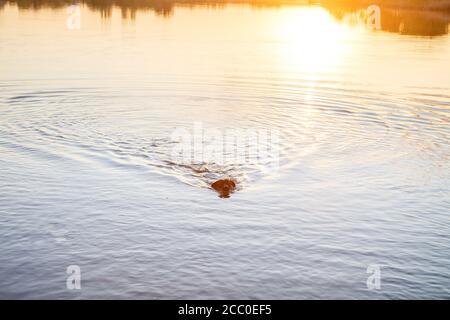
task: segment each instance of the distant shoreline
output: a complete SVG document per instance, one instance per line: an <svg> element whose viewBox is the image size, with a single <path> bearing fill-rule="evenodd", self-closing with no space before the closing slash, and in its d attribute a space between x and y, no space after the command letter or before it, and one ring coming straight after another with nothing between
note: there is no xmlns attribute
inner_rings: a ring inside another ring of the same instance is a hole
<svg viewBox="0 0 450 320"><path fill-rule="evenodd" d="M310 0L309 3L313 3L329 5L340 5L357 6L361 6L378 5L385 8L394 9L427 10L450 10L450 0Z"/></svg>
<svg viewBox="0 0 450 320"><path fill-rule="evenodd" d="M196 5L216 5L239 4L246 4L256 6L281 6L304 5L322 5L325 7L336 8L340 7L354 9L361 9L373 5L377 5L384 9L405 10L420 11L418 10L450 12L450 0L130 0L35 0L0 0L0 9L7 3L17 5L21 8L36 8L45 7L56 8L76 2L83 3L96 8L104 8L110 6L131 7L129 8L145 7L158 9L163 11L173 6L180 5L185 5L189 6Z"/></svg>

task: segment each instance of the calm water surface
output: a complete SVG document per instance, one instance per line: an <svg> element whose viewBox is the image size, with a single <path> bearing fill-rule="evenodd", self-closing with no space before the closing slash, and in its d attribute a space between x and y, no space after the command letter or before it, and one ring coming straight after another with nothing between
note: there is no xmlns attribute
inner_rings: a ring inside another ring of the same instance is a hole
<svg viewBox="0 0 450 320"><path fill-rule="evenodd" d="M267 299L328 298L450 298L450 126L450 40L446 17L437 30L407 28L411 23L383 31L371 31L355 21L353 13L343 16L326 8L310 6L258 7L242 4L217 7L175 5L168 13L145 8L129 12L117 6L104 10L81 4L81 29L68 30L66 7L19 9L13 2L4 4L0 14L0 298L263 298ZM225 168L213 162L204 165L211 173L239 175L243 187L229 199L219 199L194 169L171 162L171 135L176 128L192 129L195 122L211 128L268 128L280 131L280 167L274 171L264 171L264 165L232 165ZM78 264L82 274L82 290L66 290L66 267ZM368 265L381 265L381 290L367 290Z"/></svg>

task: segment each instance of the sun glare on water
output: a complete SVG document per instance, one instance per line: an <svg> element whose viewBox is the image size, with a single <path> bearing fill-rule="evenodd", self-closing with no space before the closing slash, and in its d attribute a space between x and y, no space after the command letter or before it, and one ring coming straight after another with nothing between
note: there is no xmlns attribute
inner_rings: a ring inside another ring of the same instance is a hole
<svg viewBox="0 0 450 320"><path fill-rule="evenodd" d="M313 8L303 9L301 8L296 10L291 9L283 12L278 22L277 32L277 36L281 44L281 57L292 71L312 73L317 73L324 72L339 65L342 61L348 49L344 41L350 37L350 33L346 27L337 23L327 11L321 8Z"/></svg>

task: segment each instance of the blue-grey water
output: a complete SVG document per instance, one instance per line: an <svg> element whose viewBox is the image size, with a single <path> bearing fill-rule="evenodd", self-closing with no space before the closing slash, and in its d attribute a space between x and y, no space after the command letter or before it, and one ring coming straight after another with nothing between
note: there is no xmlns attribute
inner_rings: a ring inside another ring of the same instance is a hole
<svg viewBox="0 0 450 320"><path fill-rule="evenodd" d="M140 9L129 18L116 6L107 13L82 4L80 29L68 27L66 7L18 8L12 1L0 9L0 298L58 298L81 299L99 298L152 299L172 298L211 299L304 299L333 298L358 299L450 298L450 38L448 34L404 34L387 30L372 31L352 19L340 19L325 8L315 6L257 7L242 4L217 7L176 5L169 14ZM179 129L192 130L197 123L209 128L258 128L279 130L279 168L265 171L264 165L202 163L203 168L217 177L225 173L239 179L240 189L225 200L206 187L210 182L197 166L185 166L171 160L173 131ZM66 267L77 264L81 270L81 290L68 290ZM367 287L367 269L380 267L380 288Z"/></svg>

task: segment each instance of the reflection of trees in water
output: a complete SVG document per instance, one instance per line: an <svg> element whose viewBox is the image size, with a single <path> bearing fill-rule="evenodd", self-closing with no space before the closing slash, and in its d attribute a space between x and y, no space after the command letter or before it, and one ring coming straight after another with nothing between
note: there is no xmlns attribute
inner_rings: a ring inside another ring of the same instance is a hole
<svg viewBox="0 0 450 320"><path fill-rule="evenodd" d="M100 11L103 17L111 17L112 8L115 6L121 9L122 18L127 19L135 19L137 10L151 10L155 12L160 15L169 16L172 12L173 4L174 3L166 0L158 0L154 1L144 0L82 0L81 2L85 4L92 9Z"/></svg>
<svg viewBox="0 0 450 320"><path fill-rule="evenodd" d="M407 35L432 36L436 36L448 34L450 21L450 1L442 0L426 2L415 0L416 7L413 2L402 2L407 7L393 5L394 1L383 1L387 4L386 6L380 5L381 13L381 29L384 31L397 33ZM359 5L354 2L340 1L338 6L333 0L322 0L321 5L325 7L333 16L340 20L345 20L360 23L364 23L366 18L365 11L367 7L367 3L363 0ZM429 10L423 9L419 10L421 4L426 4L430 5ZM448 3L448 7L443 5ZM431 6L434 2L435 7Z"/></svg>
<svg viewBox="0 0 450 320"><path fill-rule="evenodd" d="M221 7L231 3L249 4L256 7L261 7L313 3L319 3L339 20L355 20L359 23L364 21L364 13L367 6L376 1L370 0L242 0L0 0L0 9L7 3L15 4L21 9L60 8L76 3L86 4L91 9L99 11L102 17L110 17L114 6L120 8L123 19L134 19L138 10L151 10L163 16L170 16L175 5L181 5L189 7L199 6L216 7ZM406 1L396 0L377 0L381 8L381 28L385 31L409 35L435 36L449 33L450 15L450 0L410 0ZM431 10L423 10L424 6Z"/></svg>
<svg viewBox="0 0 450 320"><path fill-rule="evenodd" d="M175 5L182 5L185 7L204 6L211 7L221 7L231 3L250 4L254 6L276 6L294 4L306 4L309 0L0 0L0 8L6 3L16 4L21 9L59 8L76 3L86 4L90 8L101 11L102 16L110 16L113 6L121 8L123 17L134 17L137 10L152 10L163 15L170 15Z"/></svg>
<svg viewBox="0 0 450 320"><path fill-rule="evenodd" d="M433 11L404 11L386 10L382 13L382 17L384 17L384 23L382 19L383 30L391 32L397 32L401 34L410 35L435 36L447 34L449 30L450 14Z"/></svg>
<svg viewBox="0 0 450 320"><path fill-rule="evenodd" d="M111 16L112 10L115 6L121 9L123 19L124 18L129 18L134 19L137 11L140 10L152 10L159 14L166 16L171 14L174 3L174 1L168 0L78 0L80 1L74 0L0 0L6 3L16 4L21 9L36 9L48 8L55 9L65 7L76 3L85 4L91 9L99 11L102 17L106 18Z"/></svg>

